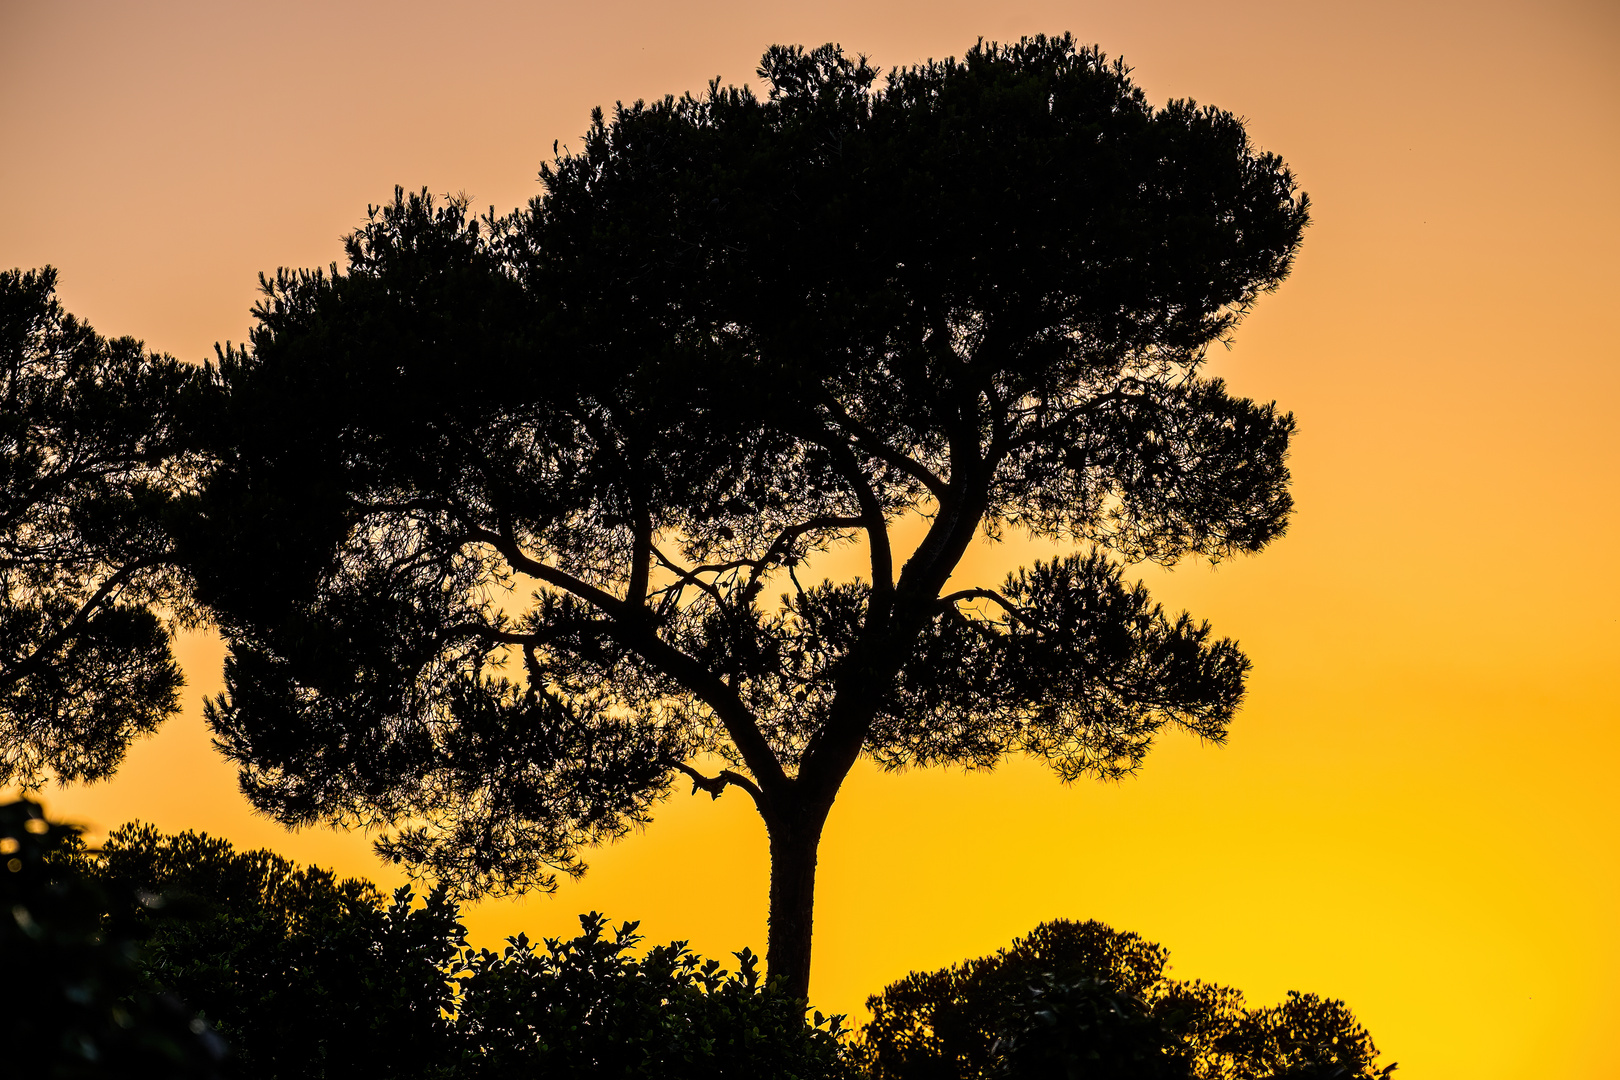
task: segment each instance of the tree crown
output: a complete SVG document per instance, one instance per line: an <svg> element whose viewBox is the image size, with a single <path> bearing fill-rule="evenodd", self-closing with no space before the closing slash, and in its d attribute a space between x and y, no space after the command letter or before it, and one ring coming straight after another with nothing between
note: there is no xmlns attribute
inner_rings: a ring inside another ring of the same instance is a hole
<svg viewBox="0 0 1620 1080"><path fill-rule="evenodd" d="M130 743L177 710L181 677L162 615L190 614L164 522L178 493L195 484L197 460L187 453L177 424L193 374L171 357L152 354L133 338L106 339L65 311L55 296L56 272L49 268L0 272L0 784L36 788L53 776L61 782L103 779L115 770Z"/></svg>
<svg viewBox="0 0 1620 1080"><path fill-rule="evenodd" d="M1152 109L1123 66L1064 37L976 47L963 58L880 73L836 49L773 48L761 66L767 97L730 87L597 113L582 147L544 170L545 195L506 219L399 193L347 241L348 267L269 278L249 348L223 354L208 415L219 463L199 501L188 561L232 642L226 690L209 717L256 803L286 819L405 823L382 847L477 890L542 885L582 868L576 851L641 821L680 773L712 792L743 787L772 829L818 829L844 774L861 753L884 764L993 763L1012 751L1048 758L1065 778L1130 772L1165 722L1220 740L1241 696L1247 659L1203 624L1166 614L1108 558L1221 558L1262 548L1286 527L1290 418L1201 375L1206 350L1286 274L1308 211L1281 161L1251 148L1238 119L1185 101ZM946 591L967 544L1010 527L1080 544L1081 551L985 587ZM815 581L816 557L855 541L869 557L859 577ZM894 524L914 514L928 522L915 550L895 551ZM729 766L713 777L697 771L707 754Z"/></svg>

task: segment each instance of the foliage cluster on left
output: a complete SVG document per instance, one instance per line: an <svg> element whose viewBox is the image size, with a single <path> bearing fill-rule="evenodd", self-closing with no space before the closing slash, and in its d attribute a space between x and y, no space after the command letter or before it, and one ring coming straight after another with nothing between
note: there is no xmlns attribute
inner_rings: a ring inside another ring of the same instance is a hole
<svg viewBox="0 0 1620 1080"><path fill-rule="evenodd" d="M171 652L169 629L161 616L184 616L185 606L166 524L176 498L195 482L195 464L184 451L177 416L197 371L130 338L105 339L64 310L55 297L56 273L49 269L0 271L0 784L35 788L52 776L65 782L106 778L118 767L132 738L150 732L177 709L182 676Z"/></svg>
<svg viewBox="0 0 1620 1080"><path fill-rule="evenodd" d="M218 1077L224 1045L208 1026L172 995L155 991L143 976L137 930L125 913L143 904L142 895L114 898L103 882L89 875L64 871L63 860L80 856L75 831L46 820L35 802L18 801L0 806L0 953L6 969L0 988L0 1073L14 1076L80 1078L115 1076Z"/></svg>
<svg viewBox="0 0 1620 1080"><path fill-rule="evenodd" d="M294 864L266 850L237 852L225 841L190 832L169 836L146 824L124 825L91 851L71 828L46 822L37 804L21 800L0 808L0 954L39 978L6 983L0 1033L22 1075L74 1077L129 1076L315 1080L354 1076L456 1080L517 1075L838 1079L849 1074L836 1019L805 1023L801 1005L765 987L754 955L744 949L736 972L697 957L681 941L639 952L634 922L609 933L604 916L584 916L579 937L536 944L518 936L500 953L467 949L457 906L441 888L418 900L407 887L387 898L368 882Z"/></svg>
<svg viewBox="0 0 1620 1080"><path fill-rule="evenodd" d="M61 860L63 876L92 881L110 898L106 919L129 927L140 944L140 968L149 987L196 1007L230 1046L226 1075L246 1077L370 1076L384 1078L433 1075L429 1066L445 1063L455 985L449 976L464 941L456 907L439 890L417 905L406 888L387 898L366 880L340 879L318 867L302 868L266 850L236 852L227 841L189 832L169 836L138 822L115 830L97 852L78 847Z"/></svg>

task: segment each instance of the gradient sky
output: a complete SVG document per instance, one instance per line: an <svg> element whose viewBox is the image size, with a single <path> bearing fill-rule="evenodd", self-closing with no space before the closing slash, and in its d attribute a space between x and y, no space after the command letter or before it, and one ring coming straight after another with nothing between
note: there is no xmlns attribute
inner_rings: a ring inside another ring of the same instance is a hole
<svg viewBox="0 0 1620 1080"><path fill-rule="evenodd" d="M733 3L34 3L0 4L0 266L58 266L62 302L97 328L194 361L245 335L258 272L337 260L340 237L398 185L461 193L504 212L532 197L553 141L577 142L595 105L749 79L766 45L835 41L886 66L960 53L977 39L1069 30L1126 59L1153 100L1189 96L1242 114L1257 143L1290 161L1316 208L1294 276L1259 306L1212 368L1240 391L1296 413L1295 520L1288 535L1259 558L1143 573L1160 599L1239 639L1255 664L1249 699L1225 748L1165 737L1136 779L1064 787L1041 767L1015 762L994 773L855 771L832 814L822 848L813 1001L860 1017L863 997L902 973L988 952L1048 917L1098 918L1168 946L1176 974L1238 985L1258 1005L1296 988L1346 999L1402 1074L1437 1080L1620 1076L1620 969L1617 656L1620 652L1620 349L1613 326L1620 240L1620 8L1599 3ZM691 798L680 788L652 827L594 855L591 873L552 896L482 904L466 914L477 941L565 933L593 907L715 956L764 943L766 837L745 798ZM314 829L293 835L250 812L201 725L199 700L218 689L218 642L186 638L187 708L104 785L47 792L50 810L100 832L130 818L204 831L391 882L362 837ZM960 579L996 579L1036 550L1014 542L974 549Z"/></svg>

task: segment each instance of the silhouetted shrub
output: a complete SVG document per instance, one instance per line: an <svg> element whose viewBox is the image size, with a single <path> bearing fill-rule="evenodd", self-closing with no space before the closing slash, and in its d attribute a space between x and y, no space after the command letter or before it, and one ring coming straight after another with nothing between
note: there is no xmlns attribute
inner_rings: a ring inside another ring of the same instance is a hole
<svg viewBox="0 0 1620 1080"><path fill-rule="evenodd" d="M1166 979L1167 950L1134 934L1115 931L1101 923L1059 920L1041 925L999 952L936 971L910 974L868 1000L873 1015L854 1050L874 1080L960 1080L1087 1077L1176 1078L1218 1080L1372 1080L1394 1070L1375 1068L1378 1050L1343 1002L1295 992L1274 1008L1247 1009L1240 991L1219 985Z"/></svg>
<svg viewBox="0 0 1620 1080"><path fill-rule="evenodd" d="M4 978L0 982L0 1076L55 1078L149 1077L200 1078L217 1076L225 1044L173 995L155 993L143 983L137 937L127 919L108 918L112 907L139 908L143 897L118 893L81 874L68 856L78 848L76 829L47 821L37 803L21 800L0 805L0 956L4 962Z"/></svg>
<svg viewBox="0 0 1620 1080"><path fill-rule="evenodd" d="M179 1042L195 1041L182 1000L201 1013L226 1040L197 1020L222 1076L248 1078L481 1078L507 1075L823 1079L853 1076L841 1043L841 1018L805 1020L801 1004L763 984L756 955L743 949L735 973L675 942L638 954L634 922L608 935L604 916L581 916L582 935L537 946L521 935L499 953L466 949L457 905L436 889L418 903L408 887L387 898L370 883L295 864L266 850L238 852L226 841L191 832L170 836L139 822L114 831L100 850L86 850L67 829L56 831L52 858L33 860L77 906L54 904L59 922L71 915L80 953L97 948L104 982L89 1012L62 1005L81 992L69 950L53 953L64 991L36 1002L17 1022L40 1026L40 1015L55 1018L63 1045L103 1047L134 999L159 1008ZM192 1075L164 1063L162 1069L126 1070L128 1075ZM31 925L21 916L6 929Z"/></svg>
<svg viewBox="0 0 1620 1080"><path fill-rule="evenodd" d="M1291 1080L1359 1080L1364 1077L1385 1077L1396 1068L1393 1064L1382 1070L1372 1068L1378 1054L1369 1033L1358 1023L1344 1002L1291 991L1280 1006L1246 1011L1219 1040L1219 1049L1231 1062L1234 1076Z"/></svg>
<svg viewBox="0 0 1620 1080"><path fill-rule="evenodd" d="M1191 1077L1191 1053L1142 999L1120 992L1100 980L1084 978L1066 983L1046 974L1029 987L1008 1029L994 1046L997 1059L993 1074L1006 1080L1185 1080Z"/></svg>
<svg viewBox="0 0 1620 1080"><path fill-rule="evenodd" d="M713 960L704 961L679 941L634 956L637 923L625 923L608 935L606 918L594 913L581 917L583 933L570 941L547 939L539 949L520 935L499 955L487 951L471 957L457 1021L465 1053L458 1075L476 1079L512 1076L710 1078L805 1080L853 1076L840 1044L841 1018L816 1015L807 1025L801 1003L764 985L756 956L747 949L737 953L738 969L730 973Z"/></svg>
<svg viewBox="0 0 1620 1080"><path fill-rule="evenodd" d="M319 867L302 868L266 850L238 852L228 842L191 832L170 836L139 822L114 831L100 851L76 856L84 874L113 897L145 897L145 903L112 902L106 917L130 925L143 942L140 969L148 986L196 1005L230 1043L226 1075L257 1078L417 1077L441 1074L453 1060L453 1033L446 1013L456 998L452 966L465 941L456 906L436 890L417 906L408 887L386 899L370 882L338 879Z"/></svg>

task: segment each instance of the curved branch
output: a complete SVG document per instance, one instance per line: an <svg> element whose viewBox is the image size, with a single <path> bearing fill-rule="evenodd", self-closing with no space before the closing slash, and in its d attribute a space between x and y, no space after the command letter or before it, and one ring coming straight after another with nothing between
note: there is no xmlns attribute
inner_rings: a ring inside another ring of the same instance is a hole
<svg viewBox="0 0 1620 1080"><path fill-rule="evenodd" d="M847 443L840 442L828 448L854 490L861 509L860 525L868 535L874 600L880 599L887 603L894 591L893 557L883 508Z"/></svg>
<svg viewBox="0 0 1620 1080"><path fill-rule="evenodd" d="M855 419L837 401L833 400L826 403L829 412L838 423L854 440L853 444L877 459L896 468L924 485L936 499L942 498L947 488L946 482L914 459L892 448L868 428ZM851 443L846 439L838 439L835 444L847 448ZM823 442L831 450L835 445Z"/></svg>
<svg viewBox="0 0 1620 1080"><path fill-rule="evenodd" d="M751 712L734 690L695 659L663 640L644 617L645 609L632 606L600 588L530 557L520 547L509 521L503 521L500 534L486 529L471 530L468 537L485 541L501 553L516 570L567 591L611 617L609 632L622 644L636 651L642 658L682 684L715 711L750 770L769 789L785 788L791 783L778 758L759 729Z"/></svg>
<svg viewBox="0 0 1620 1080"><path fill-rule="evenodd" d="M470 529L465 535L468 539L479 540L487 543L502 555L514 569L574 594L606 613L619 617L626 614L627 603L608 592L564 571L535 560L522 550L509 521L502 520L500 533L481 528Z"/></svg>
<svg viewBox="0 0 1620 1080"><path fill-rule="evenodd" d="M1152 398L1145 392L1149 384L1135 376L1122 376L1113 389L1088 399L1084 403L1062 410L1057 419L1044 423L1032 423L1016 436L1007 440L1007 449L1012 450L1058 437L1068 428L1080 421L1089 418L1109 406L1117 404L1152 402ZM1136 388L1138 392L1129 392L1131 387Z"/></svg>
<svg viewBox="0 0 1620 1080"><path fill-rule="evenodd" d="M1012 618L1034 629L1035 625L1018 607L994 590L986 588L970 588L939 597L938 604L941 610L967 599L989 599L1001 607Z"/></svg>
<svg viewBox="0 0 1620 1080"><path fill-rule="evenodd" d="M9 671L0 673L0 688L8 687L45 668L47 657L72 638L88 621L92 613L99 608L136 573L169 562L168 558L155 556L136 560L123 567L99 587L61 628Z"/></svg>
<svg viewBox="0 0 1620 1080"><path fill-rule="evenodd" d="M815 517L785 529L779 534L758 560L741 560L739 565L749 565L754 569L743 594L745 603L753 599L763 585L763 576L773 562L784 555L793 541L807 533L824 530L847 528L860 528L867 523L865 516L860 517L824 515Z"/></svg>
<svg viewBox="0 0 1620 1080"><path fill-rule="evenodd" d="M658 562L677 576L677 583L669 588L678 589L681 584L689 584L700 589L709 595L720 607L725 608L725 599L713 582L702 580L699 575L706 572L719 574L753 564L751 560L739 560L733 563L701 566L689 569L681 566L662 553L656 545L649 545L649 551Z"/></svg>
<svg viewBox="0 0 1620 1080"><path fill-rule="evenodd" d="M722 770L716 777L708 777L683 762L671 760L670 765L690 778L693 782L693 795L700 790L707 791L713 799L718 799L727 786L736 786L746 791L753 799L757 807L763 807L764 794L759 787L746 777L732 770Z"/></svg>

